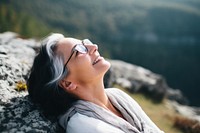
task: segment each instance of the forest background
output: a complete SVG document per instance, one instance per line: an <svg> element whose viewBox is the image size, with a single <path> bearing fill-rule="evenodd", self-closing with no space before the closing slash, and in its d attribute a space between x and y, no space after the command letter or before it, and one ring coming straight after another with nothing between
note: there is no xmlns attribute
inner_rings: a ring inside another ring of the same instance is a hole
<svg viewBox="0 0 200 133"><path fill-rule="evenodd" d="M49 0L0 0L0 32L11 31L19 33L22 38L33 38L40 39L52 32L59 32L65 34L63 35L81 39L88 38L98 45L101 53L107 58L124 60L124 61L144 67L163 76L166 80L169 86L175 89L180 89L189 100L191 106L200 106L200 100L199 96L200 92L200 12L200 0L194 0L125 0Z"/></svg>

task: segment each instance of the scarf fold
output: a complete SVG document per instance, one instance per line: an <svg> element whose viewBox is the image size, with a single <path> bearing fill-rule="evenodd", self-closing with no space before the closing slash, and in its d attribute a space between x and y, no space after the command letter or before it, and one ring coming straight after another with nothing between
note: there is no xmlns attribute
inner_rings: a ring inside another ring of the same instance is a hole
<svg viewBox="0 0 200 133"><path fill-rule="evenodd" d="M61 125L64 125L64 127L67 127L68 122L71 117L77 112L81 114L101 120L115 127L120 129L126 133L164 133L158 129L155 125L146 115L136 102L130 97L126 94L120 90L116 89L105 89L107 95L112 104L121 112L123 116L126 120L112 113L111 111L107 110L102 107L91 102L80 100L79 100L61 117L60 121Z"/></svg>

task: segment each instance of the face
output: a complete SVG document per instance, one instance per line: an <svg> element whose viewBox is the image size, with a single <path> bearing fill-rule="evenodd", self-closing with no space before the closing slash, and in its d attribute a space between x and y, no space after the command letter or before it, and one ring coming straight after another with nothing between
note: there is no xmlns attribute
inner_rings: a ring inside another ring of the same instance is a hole
<svg viewBox="0 0 200 133"><path fill-rule="evenodd" d="M88 43L81 40L76 39L72 38L65 38L61 40L60 40L58 44L57 51L58 53L63 55L66 66L65 66L68 71L68 74L66 78L73 81L73 82L84 83L91 82L97 80L98 80L103 77L106 72L109 68L110 67L110 63L107 61L101 56L100 55L98 51L98 46L94 44ZM77 50L73 50L80 47L86 47L87 51L78 52ZM77 46L77 44L79 45L81 46Z"/></svg>

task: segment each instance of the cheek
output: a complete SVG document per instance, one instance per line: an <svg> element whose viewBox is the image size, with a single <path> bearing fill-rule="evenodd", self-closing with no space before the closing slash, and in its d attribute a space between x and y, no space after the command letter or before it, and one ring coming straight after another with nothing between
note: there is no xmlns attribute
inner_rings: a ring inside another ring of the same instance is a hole
<svg viewBox="0 0 200 133"><path fill-rule="evenodd" d="M85 67L91 67L91 58L90 60L89 56L85 55L81 55L76 59L75 64L79 69L85 69Z"/></svg>
<svg viewBox="0 0 200 133"><path fill-rule="evenodd" d="M90 68L92 67L87 64L83 64L85 63L81 64L81 62L79 67L76 67L76 69L74 69L74 71L73 75L75 79L79 81L83 81L93 78L95 76L95 72L93 68Z"/></svg>
<svg viewBox="0 0 200 133"><path fill-rule="evenodd" d="M92 66L91 59L86 56L85 57L83 56L81 57L80 57L76 59L74 64L74 68L77 74L78 73L86 73L92 71Z"/></svg>

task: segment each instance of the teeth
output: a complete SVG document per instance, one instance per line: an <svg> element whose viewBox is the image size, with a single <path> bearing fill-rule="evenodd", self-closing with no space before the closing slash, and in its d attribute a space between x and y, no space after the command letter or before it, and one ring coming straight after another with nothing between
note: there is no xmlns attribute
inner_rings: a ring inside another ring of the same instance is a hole
<svg viewBox="0 0 200 133"><path fill-rule="evenodd" d="M98 56L93 63L93 65L97 63L98 61L98 57L100 56Z"/></svg>

